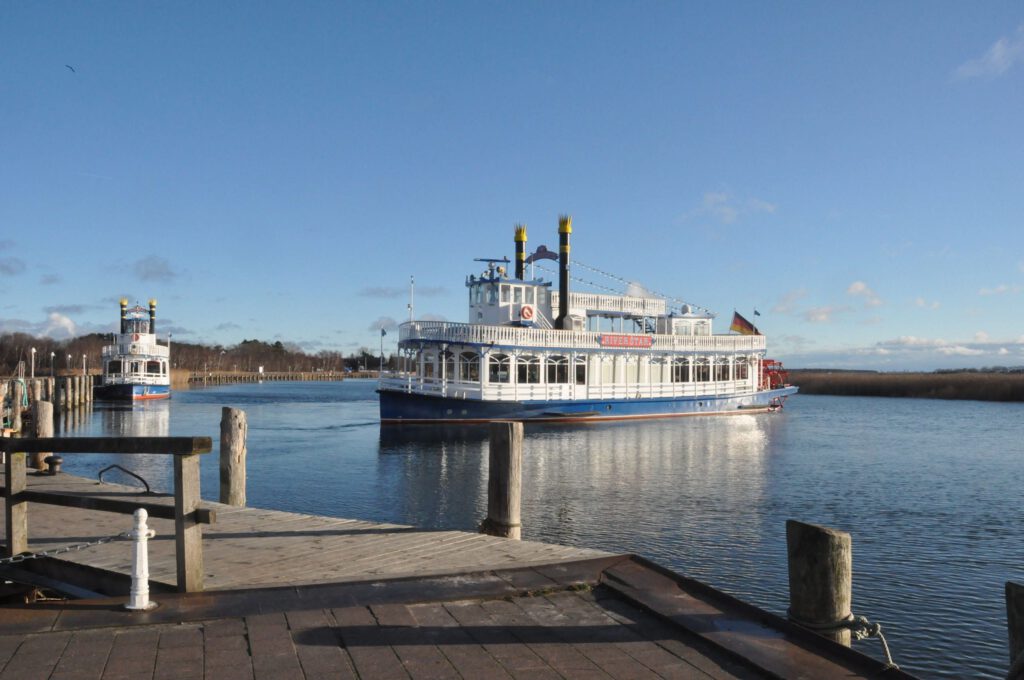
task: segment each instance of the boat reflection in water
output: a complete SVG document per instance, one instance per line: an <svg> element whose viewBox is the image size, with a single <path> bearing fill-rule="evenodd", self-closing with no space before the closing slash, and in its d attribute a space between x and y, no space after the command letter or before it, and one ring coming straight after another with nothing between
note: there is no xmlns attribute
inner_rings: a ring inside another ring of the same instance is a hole
<svg viewBox="0 0 1024 680"><path fill-rule="evenodd" d="M168 437L170 432L170 403L166 400L133 403L97 402L94 411L96 416L88 426L75 432L70 436L137 437ZM111 465L118 465L140 476L147 481L152 489L167 492L173 491L173 460L171 456L158 454L68 454L74 458L68 470L78 475L95 478L100 471ZM103 480L107 482L137 486L142 486L137 480L115 469L104 473Z"/></svg>
<svg viewBox="0 0 1024 680"><path fill-rule="evenodd" d="M767 531L756 508L765 502L772 437L768 431L786 420L779 414L595 424L582 425L526 424L524 441L522 506L523 538L671 558L674 563L700 563L709 552L720 551L723 532L729 542L760 543ZM395 485L396 514L424 526L472 529L486 514L489 427L404 426L380 428L379 486ZM756 565L737 564L736 568L756 575ZM709 524L724 525L709 532ZM746 521L734 522L738 512ZM718 536L712 546L708 536Z"/></svg>

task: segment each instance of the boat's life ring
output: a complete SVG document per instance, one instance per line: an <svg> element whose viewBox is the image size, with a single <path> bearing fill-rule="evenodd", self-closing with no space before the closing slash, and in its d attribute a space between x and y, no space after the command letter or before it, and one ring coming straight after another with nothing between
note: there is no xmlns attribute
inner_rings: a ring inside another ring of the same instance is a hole
<svg viewBox="0 0 1024 680"><path fill-rule="evenodd" d="M140 337L139 334L134 334L133 337L133 341L137 342L138 341Z"/></svg>
<svg viewBox="0 0 1024 680"><path fill-rule="evenodd" d="M534 310L533 306L529 305L523 305L520 310L520 314L522 319L528 321L532 320L534 316Z"/></svg>

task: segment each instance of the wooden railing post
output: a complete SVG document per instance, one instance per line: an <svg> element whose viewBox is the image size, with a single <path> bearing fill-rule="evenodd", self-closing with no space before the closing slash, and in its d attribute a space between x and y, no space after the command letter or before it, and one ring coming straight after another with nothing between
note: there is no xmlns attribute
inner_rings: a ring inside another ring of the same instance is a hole
<svg viewBox="0 0 1024 680"><path fill-rule="evenodd" d="M203 590L203 562L201 525L197 523L196 512L200 503L200 458L197 454L174 455L175 534L177 577L177 588L179 592L198 592Z"/></svg>
<svg viewBox="0 0 1024 680"><path fill-rule="evenodd" d="M22 381L16 379L13 386L10 417L11 429L15 432L20 433L22 426L22 404L24 399L25 387Z"/></svg>
<svg viewBox="0 0 1024 680"><path fill-rule="evenodd" d="M1005 593L1009 646L1009 655L1011 667L1010 673L1007 677L1013 680L1024 678L1024 586L1013 582L1007 581L1005 585Z"/></svg>
<svg viewBox="0 0 1024 680"><path fill-rule="evenodd" d="M26 489L26 454L22 452L11 452L6 455L5 464L5 481L6 487L5 510L6 545L6 555L10 557L28 551L28 502L17 496Z"/></svg>
<svg viewBox="0 0 1024 680"><path fill-rule="evenodd" d="M220 503L241 507L246 506L246 456L247 420L244 410L223 406L220 431Z"/></svg>
<svg viewBox="0 0 1024 680"><path fill-rule="evenodd" d="M849 628L836 627L840 623L848 621L852 615L852 541L850 533L788 519L786 525L790 599L789 616L793 621L846 646L851 645L851 633Z"/></svg>
<svg viewBox="0 0 1024 680"><path fill-rule="evenodd" d="M521 501L523 422L491 422L490 429L488 497L488 515L481 527L481 532L489 535L517 539L521 539Z"/></svg>

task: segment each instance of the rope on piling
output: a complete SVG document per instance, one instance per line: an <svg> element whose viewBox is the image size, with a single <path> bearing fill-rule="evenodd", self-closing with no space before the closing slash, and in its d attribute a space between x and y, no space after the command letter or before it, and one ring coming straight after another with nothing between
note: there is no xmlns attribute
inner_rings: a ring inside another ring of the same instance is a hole
<svg viewBox="0 0 1024 680"><path fill-rule="evenodd" d="M886 660L885 670L891 669L899 670L899 666L893 661L890 650L879 623L872 623L866 617L850 614L843 619L833 622L821 624L803 621L793 616L791 612L787 612L789 619L798 625L818 633L830 632L849 628L852 637L856 640L861 640L873 637L878 637L882 645ZM1024 668L1024 659L1018 658L1022 664Z"/></svg>

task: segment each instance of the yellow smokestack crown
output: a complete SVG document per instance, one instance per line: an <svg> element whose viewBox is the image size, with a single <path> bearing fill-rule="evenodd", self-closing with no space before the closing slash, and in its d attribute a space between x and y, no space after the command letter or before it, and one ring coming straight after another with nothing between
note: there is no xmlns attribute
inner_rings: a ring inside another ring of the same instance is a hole
<svg viewBox="0 0 1024 680"><path fill-rule="evenodd" d="M120 300L120 306L123 308L127 307L128 303L128 299L123 297Z"/></svg>
<svg viewBox="0 0 1024 680"><path fill-rule="evenodd" d="M148 301L149 307L153 308L157 305L157 300L155 299L151 299Z"/></svg>
<svg viewBox="0 0 1024 680"><path fill-rule="evenodd" d="M568 234L572 233L572 220L571 216L567 215L561 215L559 218L559 234L563 233Z"/></svg>
<svg viewBox="0 0 1024 680"><path fill-rule="evenodd" d="M517 224L515 227L515 242L527 242L527 230L526 225L522 224Z"/></svg>

